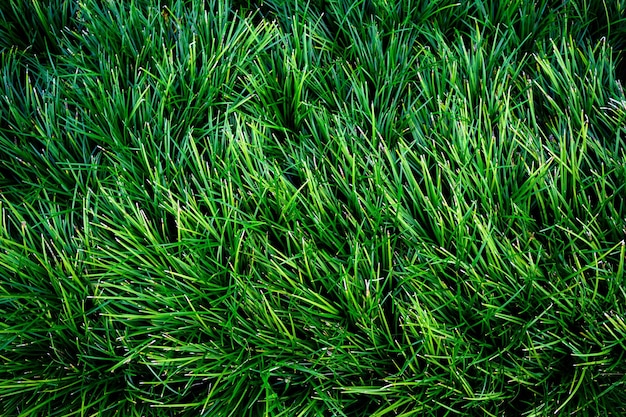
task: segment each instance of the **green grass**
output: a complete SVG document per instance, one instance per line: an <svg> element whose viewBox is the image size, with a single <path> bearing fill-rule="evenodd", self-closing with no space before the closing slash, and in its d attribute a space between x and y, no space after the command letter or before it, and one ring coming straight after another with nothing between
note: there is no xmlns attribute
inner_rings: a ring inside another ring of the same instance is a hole
<svg viewBox="0 0 626 417"><path fill-rule="evenodd" d="M10 0L0 5L0 414L4 416L484 416L619 415L626 414L626 113L625 76L626 2L523 0L423 1L342 0L280 1L171 0L164 15L159 2L146 0Z"/></svg>

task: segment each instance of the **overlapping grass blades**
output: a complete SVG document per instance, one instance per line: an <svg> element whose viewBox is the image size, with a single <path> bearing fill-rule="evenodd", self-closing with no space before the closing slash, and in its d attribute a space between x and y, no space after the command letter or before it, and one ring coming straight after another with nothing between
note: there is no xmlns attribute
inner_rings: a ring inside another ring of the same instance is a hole
<svg viewBox="0 0 626 417"><path fill-rule="evenodd" d="M240 2L179 0L163 5L147 1L11 1L1 6L0 142L0 414L22 416L142 415L267 416L349 416L623 414L626 340L624 274L626 228L623 63L624 5L549 1L474 2L286 1Z"/></svg>

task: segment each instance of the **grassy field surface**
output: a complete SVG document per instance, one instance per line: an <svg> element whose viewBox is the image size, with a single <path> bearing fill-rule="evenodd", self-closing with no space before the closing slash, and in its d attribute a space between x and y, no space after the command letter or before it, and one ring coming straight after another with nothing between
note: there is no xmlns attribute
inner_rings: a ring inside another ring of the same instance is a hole
<svg viewBox="0 0 626 417"><path fill-rule="evenodd" d="M626 416L626 98L622 85L626 77L626 1L364 0L257 1L189 0L3 0L0 7L0 416L286 416Z"/></svg>

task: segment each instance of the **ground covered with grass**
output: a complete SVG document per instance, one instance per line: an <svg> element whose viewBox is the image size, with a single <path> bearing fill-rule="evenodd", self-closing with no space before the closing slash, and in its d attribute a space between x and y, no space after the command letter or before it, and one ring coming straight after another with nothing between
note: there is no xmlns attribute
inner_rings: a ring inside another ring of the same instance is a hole
<svg viewBox="0 0 626 417"><path fill-rule="evenodd" d="M622 85L626 71L626 1L430 1L342 0L280 1L173 0L164 6L153 0L3 0L0 13L0 415L9 416L473 416L624 415L626 411L626 294L624 285L626 222L626 99Z"/></svg>

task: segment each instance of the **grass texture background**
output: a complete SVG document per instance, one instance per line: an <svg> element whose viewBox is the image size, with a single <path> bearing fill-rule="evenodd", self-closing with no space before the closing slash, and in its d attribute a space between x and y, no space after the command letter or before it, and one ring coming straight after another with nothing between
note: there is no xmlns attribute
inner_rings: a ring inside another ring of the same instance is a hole
<svg viewBox="0 0 626 417"><path fill-rule="evenodd" d="M147 0L6 0L0 7L0 410L2 416L477 416L626 415L626 299L625 286L626 192L625 1L359 0L265 1L173 0L165 4Z"/></svg>

